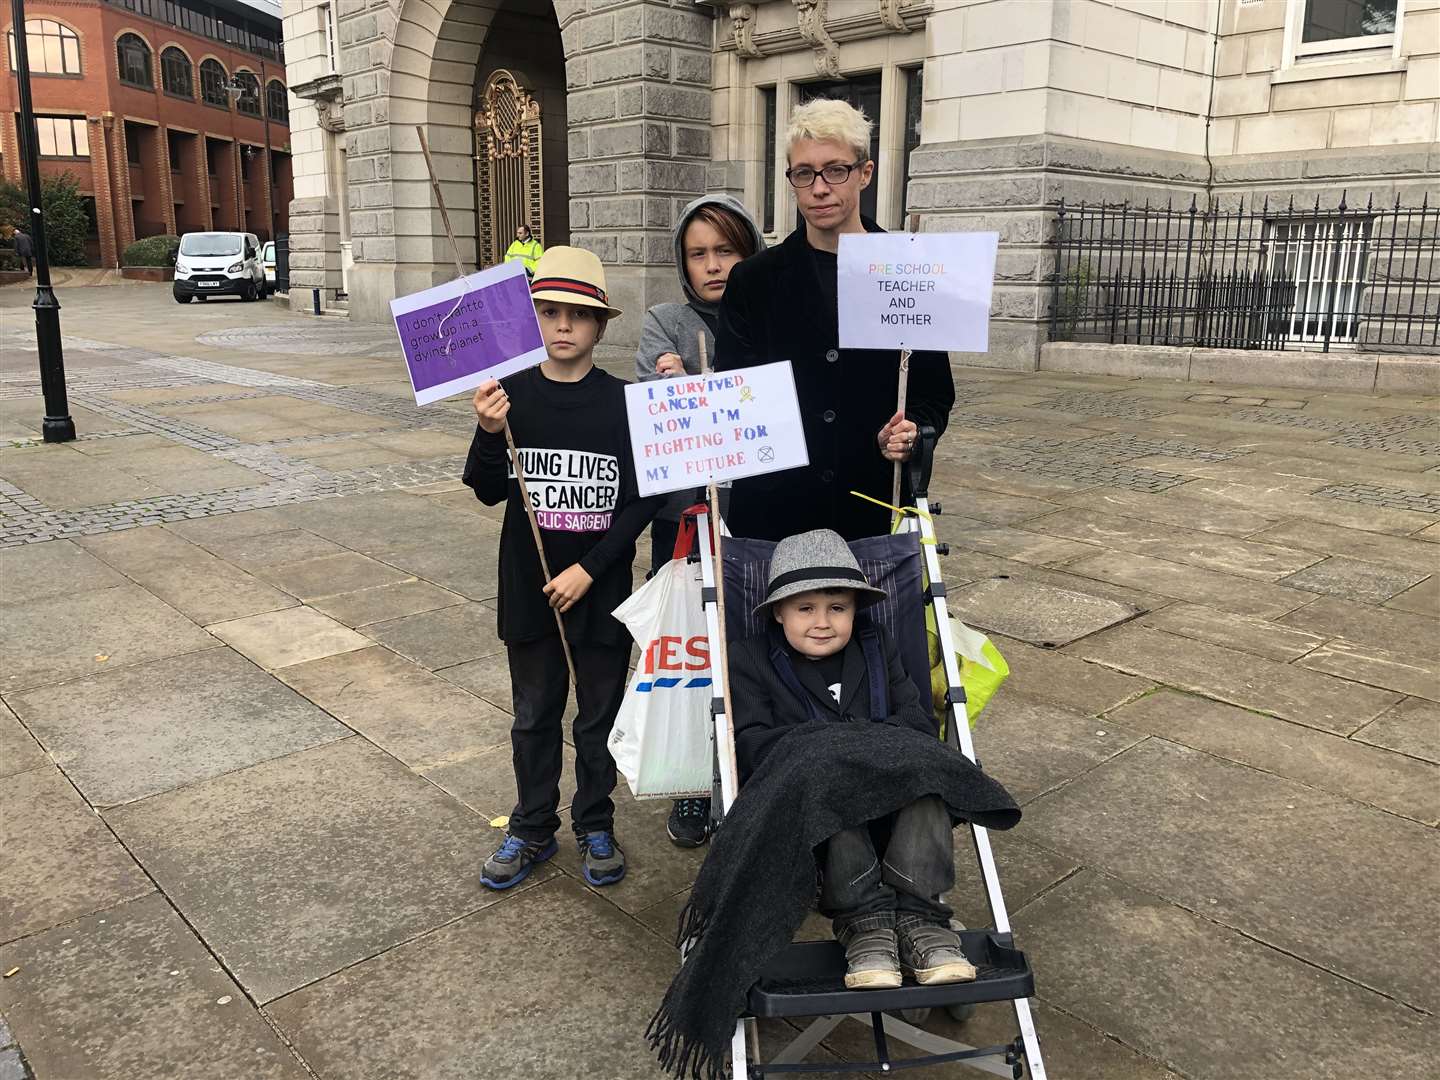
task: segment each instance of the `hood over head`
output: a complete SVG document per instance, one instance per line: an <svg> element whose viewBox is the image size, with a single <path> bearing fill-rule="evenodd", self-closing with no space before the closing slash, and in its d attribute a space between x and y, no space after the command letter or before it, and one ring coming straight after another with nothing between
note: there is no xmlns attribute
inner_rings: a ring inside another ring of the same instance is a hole
<svg viewBox="0 0 1440 1080"><path fill-rule="evenodd" d="M703 299L692 288L686 272L683 245L684 232L694 214L704 206L713 205L730 212L739 217L748 228L754 239L755 254L764 251L766 246L763 235L748 211L740 201L726 194L709 194L701 197L690 203L683 209L673 233L673 245L678 276L687 303L701 313L713 315L718 312L718 305Z"/></svg>

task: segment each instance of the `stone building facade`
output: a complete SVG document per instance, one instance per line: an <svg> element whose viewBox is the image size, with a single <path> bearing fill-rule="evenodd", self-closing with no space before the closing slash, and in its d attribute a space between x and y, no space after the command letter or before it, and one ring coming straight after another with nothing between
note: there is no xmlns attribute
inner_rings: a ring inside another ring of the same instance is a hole
<svg viewBox="0 0 1440 1080"><path fill-rule="evenodd" d="M1002 241L989 356L956 359L1020 368L1034 366L1048 325L1057 201L1164 202L1264 196L1422 198L1440 176L1440 0L404 0L298 0L285 6L296 198L291 208L293 283L347 293L352 318L384 320L390 298L454 276L454 257L429 185L414 125L424 125L464 263L474 264L477 249L476 96L502 61L518 70L543 107L546 141L544 242L589 246L607 263L617 304L632 313L612 330L612 342L632 341L645 306L677 297L669 235L677 206L705 191L726 190L742 198L776 241L795 225L794 198L784 180L783 134L791 108L811 95L844 96L876 118L877 178L864 206L886 228L905 227L915 214L924 230L995 229ZM552 130L564 115L564 141Z"/></svg>

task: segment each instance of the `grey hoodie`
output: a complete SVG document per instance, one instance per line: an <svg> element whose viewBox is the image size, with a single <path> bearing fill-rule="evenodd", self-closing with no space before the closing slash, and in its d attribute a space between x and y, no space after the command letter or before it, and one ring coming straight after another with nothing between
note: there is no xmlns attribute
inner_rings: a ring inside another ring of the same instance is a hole
<svg viewBox="0 0 1440 1080"><path fill-rule="evenodd" d="M684 208L673 231L673 245L677 274L687 302L658 304L649 308L644 317L636 357L636 375L642 382L659 378L654 367L661 355L672 351L680 356L688 373L699 373L698 333L704 332L710 357L714 357L715 328L719 306L701 299L692 287L686 274L683 247L684 231L693 215L703 206L715 205L739 215L753 233L756 253L765 249L763 236L743 204L729 195L713 194L696 199Z"/></svg>
<svg viewBox="0 0 1440 1080"><path fill-rule="evenodd" d="M636 375L641 382L663 378L656 371L656 362L665 353L678 353L688 374L697 374L700 369L698 335L704 333L708 354L713 364L718 306L702 299L693 289L686 273L683 246L684 231L693 215L703 206L713 204L735 213L747 224L753 234L757 253L766 249L763 235L742 203L728 195L714 194L700 197L686 206L680 215L673 234L676 268L686 302L657 304L648 309L644 315L636 358ZM679 492L669 498L656 517L674 521L693 500L691 492Z"/></svg>

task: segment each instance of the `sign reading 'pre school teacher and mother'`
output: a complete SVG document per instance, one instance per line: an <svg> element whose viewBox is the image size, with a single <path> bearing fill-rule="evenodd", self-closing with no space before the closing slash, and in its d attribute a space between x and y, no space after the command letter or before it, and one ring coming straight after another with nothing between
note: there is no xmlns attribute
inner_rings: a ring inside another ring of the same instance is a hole
<svg viewBox="0 0 1440 1080"><path fill-rule="evenodd" d="M805 466L808 458L791 365L786 361L733 371L678 377L625 386L629 431L639 493L645 496Z"/></svg>
<svg viewBox="0 0 1440 1080"><path fill-rule="evenodd" d="M417 404L422 405L474 389L487 379L500 379L541 363L547 357L525 272L520 263L506 263L390 302Z"/></svg>
<svg viewBox="0 0 1440 1080"><path fill-rule="evenodd" d="M839 342L842 348L987 352L990 305L998 243L998 233L877 233L841 235L838 253Z"/></svg>

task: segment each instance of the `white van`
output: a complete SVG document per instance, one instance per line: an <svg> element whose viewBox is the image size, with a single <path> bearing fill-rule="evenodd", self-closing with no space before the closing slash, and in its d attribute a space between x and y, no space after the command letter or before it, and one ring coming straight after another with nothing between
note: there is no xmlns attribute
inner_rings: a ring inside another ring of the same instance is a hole
<svg viewBox="0 0 1440 1080"><path fill-rule="evenodd" d="M177 303L187 303L197 295L202 301L213 295L238 295L242 300L253 301L265 295L266 287L265 271L260 256L261 245L256 234L236 232L194 232L183 235L178 251L172 292Z"/></svg>

